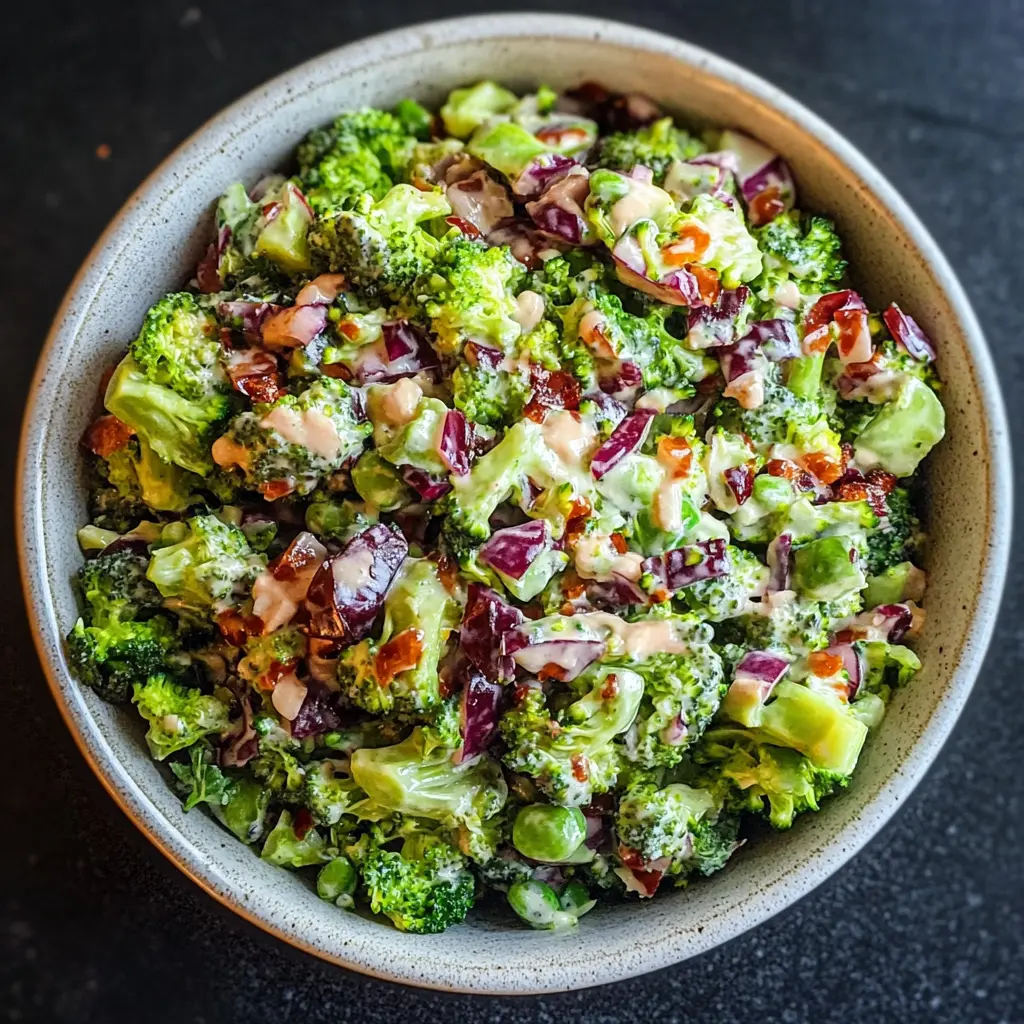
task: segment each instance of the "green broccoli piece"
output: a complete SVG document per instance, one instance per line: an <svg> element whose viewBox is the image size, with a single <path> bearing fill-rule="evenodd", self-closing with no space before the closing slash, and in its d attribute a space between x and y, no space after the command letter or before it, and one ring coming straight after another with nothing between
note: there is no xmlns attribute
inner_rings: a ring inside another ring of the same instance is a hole
<svg viewBox="0 0 1024 1024"><path fill-rule="evenodd" d="M296 824L290 811L282 810L276 824L265 840L260 858L277 866L298 868L317 865L330 859L325 838L316 828L310 828L301 834L296 829Z"/></svg>
<svg viewBox="0 0 1024 1024"><path fill-rule="evenodd" d="M646 166L653 172L655 184L661 185L671 163L676 160L685 162L706 151L706 145L683 130L676 127L669 116L635 131L610 133L601 140L593 166L624 172L628 172L637 166Z"/></svg>
<svg viewBox="0 0 1024 1024"><path fill-rule="evenodd" d="M362 881L373 913L383 913L402 931L418 934L439 933L464 920L475 901L475 884L473 876L466 868L465 858L450 844L432 836L417 836L406 840L400 853L376 848L361 864Z"/></svg>
<svg viewBox="0 0 1024 1024"><path fill-rule="evenodd" d="M85 619L89 625L103 627L116 621L123 622L152 614L160 609L162 602L161 595L146 577L147 558L129 549L123 549L109 554L102 554L86 562L79 571L77 579L78 588L84 600Z"/></svg>
<svg viewBox="0 0 1024 1024"><path fill-rule="evenodd" d="M860 610L861 602L859 594L852 594L835 602L796 600L724 621L716 626L716 641L725 644L737 644L749 649L764 650L777 650L783 652L820 650L829 646L831 633L836 622L855 614Z"/></svg>
<svg viewBox="0 0 1024 1024"><path fill-rule="evenodd" d="M733 814L721 814L716 821L704 820L697 822L692 831L692 870L704 876L708 876L722 869L741 844L738 839L740 824L740 816Z"/></svg>
<svg viewBox="0 0 1024 1024"><path fill-rule="evenodd" d="M126 702L138 681L168 670L170 657L178 648L177 632L165 616L157 616L143 622L112 620L102 626L88 625L80 618L67 638L68 663L79 679L96 690L99 696L112 703Z"/></svg>
<svg viewBox="0 0 1024 1024"><path fill-rule="evenodd" d="M908 489L896 486L885 496L886 514L880 521L879 526L868 534L868 554L866 570L870 576L879 575L896 564L912 559L919 553L922 537L919 520L914 510Z"/></svg>
<svg viewBox="0 0 1024 1024"><path fill-rule="evenodd" d="M319 825L332 826L338 824L344 815L353 813L357 805L366 799L366 795L348 773L346 762L326 759L309 764L305 774L302 801Z"/></svg>
<svg viewBox="0 0 1024 1024"><path fill-rule="evenodd" d="M317 219L310 233L310 241L315 259L324 264L332 271L343 273L352 285L372 299L388 299L393 302L407 301L417 281L430 273L439 257L442 244L419 225L423 222L448 215L452 211L443 192L423 192L410 185L398 184L377 202L371 194L364 194L353 200L351 209L326 213Z"/></svg>
<svg viewBox="0 0 1024 1024"><path fill-rule="evenodd" d="M354 391L343 381L325 377L316 381L298 395L284 395L271 404L259 404L235 417L223 437L214 448L214 456L240 467L248 487L265 491L272 485L288 486L299 495L308 494L322 480L360 453L373 426L360 417Z"/></svg>
<svg viewBox="0 0 1024 1024"><path fill-rule="evenodd" d="M273 669L293 665L306 656L307 650L307 637L296 628L286 626L268 634L249 637L246 642L244 657L238 662L237 671L241 678L255 684L267 678Z"/></svg>
<svg viewBox="0 0 1024 1024"><path fill-rule="evenodd" d="M449 828L465 825L477 827L500 812L507 797L507 788L499 765L487 756L458 764L453 764L451 748L430 746L430 734L422 727L416 727L402 743L386 747L361 748L353 752L351 759L351 778L367 795L370 801L391 813L429 819Z"/></svg>
<svg viewBox="0 0 1024 1024"><path fill-rule="evenodd" d="M155 760L162 760L172 753L190 746L207 736L224 733L230 726L228 708L215 697L203 694L199 689L186 687L164 674L153 674L144 682L135 682L133 698L139 712L150 724L145 738Z"/></svg>
<svg viewBox="0 0 1024 1024"><path fill-rule="evenodd" d="M179 542L155 549L151 556L147 576L165 598L174 599L180 606L204 614L217 613L231 606L246 592L265 564L265 558L252 552L243 532L212 515L199 515L187 520L187 536ZM180 531L174 530L172 535L177 536Z"/></svg>
<svg viewBox="0 0 1024 1024"><path fill-rule="evenodd" d="M371 108L343 113L329 127L313 130L298 147L299 176L306 194L315 210L342 206L367 192L376 200L382 199L395 183L404 177L416 140L399 111L413 101L403 101L394 114Z"/></svg>
<svg viewBox="0 0 1024 1024"><path fill-rule="evenodd" d="M841 256L841 243L832 222L822 216L802 216L799 211L793 210L776 217L764 226L754 229L753 233L765 258L766 273L783 272L814 287L816 292L827 292L835 290L844 275L847 263Z"/></svg>
<svg viewBox="0 0 1024 1024"><path fill-rule="evenodd" d="M458 355L467 339L508 352L521 334L515 291L523 276L523 269L506 246L489 247L460 235L445 243L433 274L427 282L429 295L425 308L437 337L436 347L442 355Z"/></svg>
<svg viewBox="0 0 1024 1024"><path fill-rule="evenodd" d="M656 778L642 776L632 780L620 798L615 819L616 833L620 841L640 856L647 863L665 858L673 863L666 869L668 874L678 874L691 853L693 827L707 815L716 815L718 807L715 797L710 791L676 783L660 787Z"/></svg>
<svg viewBox="0 0 1024 1024"><path fill-rule="evenodd" d="M180 512L198 498L193 492L205 484L200 477L164 460L143 439L135 437L127 444L96 464L100 474L121 499L123 507L142 510L135 518L141 518L147 508L159 511Z"/></svg>
<svg viewBox="0 0 1024 1024"><path fill-rule="evenodd" d="M203 402L217 395L230 392L231 386L224 369L217 320L211 313L199 306L194 295L187 293L172 293L163 298L146 313L140 332L128 351L149 382L168 388L189 401Z"/></svg>
<svg viewBox="0 0 1024 1024"><path fill-rule="evenodd" d="M500 427L513 424L520 419L532 393L532 388L528 374L522 371L508 371L479 365L474 367L462 362L454 370L451 381L454 406L465 414L468 420L477 425Z"/></svg>
<svg viewBox="0 0 1024 1024"><path fill-rule="evenodd" d="M677 602L703 619L715 623L747 613L750 609L752 598L761 596L767 583L768 569L756 556L745 550L730 545L727 549L732 571L722 577L701 581L682 589L677 596Z"/></svg>
<svg viewBox="0 0 1024 1024"><path fill-rule="evenodd" d="M639 663L631 660L625 662L643 681L644 695L632 729L624 734L621 741L628 759L644 767L672 766L679 763L684 753L701 735L717 710L727 690L721 658L708 643L694 641L686 654L656 654Z"/></svg>
<svg viewBox="0 0 1024 1024"><path fill-rule="evenodd" d="M201 803L206 803L213 807L221 807L228 802L231 790L232 780L221 771L210 759L210 751L208 747L198 743L189 748L189 762L171 762L170 767L176 778L178 790L184 798L183 809L187 812Z"/></svg>
<svg viewBox="0 0 1024 1024"><path fill-rule="evenodd" d="M503 760L511 770L531 776L552 802L566 806L587 805L594 794L608 791L615 782L620 765L618 748L611 740L628 730L636 717L644 691L644 681L637 672L627 668L603 666L586 677L592 688L573 703L552 714L542 689L530 687L501 718L500 730L508 749Z"/></svg>
<svg viewBox="0 0 1024 1024"><path fill-rule="evenodd" d="M478 126L496 116L512 110L519 101L515 94L491 81L482 81L471 87L452 90L439 113L448 133L460 139L468 138Z"/></svg>
<svg viewBox="0 0 1024 1024"><path fill-rule="evenodd" d="M303 747L286 732L272 715L262 714L256 717L253 724L258 740L258 753L249 763L252 773L275 799L291 804L302 803L307 770L297 755L303 752Z"/></svg>
<svg viewBox="0 0 1024 1024"><path fill-rule="evenodd" d="M373 524L373 519L358 504L347 499L337 499L317 496L306 508L305 517L305 526L321 540L335 540L344 544Z"/></svg>

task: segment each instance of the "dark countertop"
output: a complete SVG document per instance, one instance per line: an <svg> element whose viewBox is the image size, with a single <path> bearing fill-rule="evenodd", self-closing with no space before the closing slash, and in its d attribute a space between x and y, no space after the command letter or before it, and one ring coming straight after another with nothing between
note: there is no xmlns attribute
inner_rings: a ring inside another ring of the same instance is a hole
<svg viewBox="0 0 1024 1024"><path fill-rule="evenodd" d="M717 1022L1019 1022L1024 1020L1024 870L1021 799L1024 637L1019 625L1022 573L1013 573L992 650L962 719L930 774L888 827L836 877L759 929L691 962L601 990L533 999L484 999L419 992L362 978L298 954L219 907L161 857L106 796L74 747L48 693L25 622L12 556L0 564L0 655L7 666L2 814L0 1004L8 1021L74 1022L385 1021L664 1021ZM325 49L408 21L512 5L475 3L310 6L149 0L144 4L53 0L5 10L0 123L0 266L6 364L0 383L5 479L12 479L18 421L38 348L65 287L104 225L149 170L206 118L260 82ZM1024 421L1015 388L1022 383L1021 231L1024 169L1024 9L1018 0L738 1L728 6L670 2L555 4L532 0L530 7L622 17L685 38L741 63L787 90L847 134L903 192L945 249L974 302L993 348L1019 441ZM5 534L12 531L8 500L3 510Z"/></svg>

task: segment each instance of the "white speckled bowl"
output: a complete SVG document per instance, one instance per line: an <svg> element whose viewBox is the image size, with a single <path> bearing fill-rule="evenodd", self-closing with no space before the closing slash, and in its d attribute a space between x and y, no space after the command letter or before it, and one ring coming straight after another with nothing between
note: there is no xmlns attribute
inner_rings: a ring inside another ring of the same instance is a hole
<svg viewBox="0 0 1024 1024"><path fill-rule="evenodd" d="M419 26L364 40L317 58L254 92L211 121L167 159L131 198L85 262L59 311L36 373L21 442L18 497L21 568L36 640L55 698L92 768L128 815L171 860L216 898L275 935L305 950L359 971L407 983L470 992L523 993L583 987L629 977L693 956L750 928L797 900L846 862L891 816L934 759L966 700L991 634L1008 557L1011 516L1011 476L1007 430L995 374L976 319L948 264L910 209L863 156L807 110L755 76L688 44L625 25L583 18L527 14L474 17ZM77 443L86 424L101 375L132 337L148 304L188 277L207 234L211 205L227 184L280 166L304 134L343 109L368 104L387 106L406 94L437 104L451 87L488 76L522 88L544 81L558 88L596 77L613 89L644 91L687 120L735 126L763 139L791 160L804 207L836 217L860 288L874 309L895 298L922 323L939 347L949 438L930 460L928 628L919 647L925 670L897 699L868 745L850 790L786 833L755 844L712 880L646 903L595 909L576 936L529 932L507 919L476 919L441 936L411 936L319 901L298 877L264 863L199 811L185 815L161 771L148 757L137 720L100 702L69 678L61 641L76 616L70 580L80 561L74 533L86 514Z"/></svg>

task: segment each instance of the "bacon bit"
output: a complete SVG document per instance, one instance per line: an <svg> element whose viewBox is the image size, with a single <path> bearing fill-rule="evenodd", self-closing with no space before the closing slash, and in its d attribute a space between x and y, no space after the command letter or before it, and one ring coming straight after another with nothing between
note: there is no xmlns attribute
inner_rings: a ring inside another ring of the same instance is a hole
<svg viewBox="0 0 1024 1024"><path fill-rule="evenodd" d="M771 459L764 465L764 470L768 475L793 481L797 480L800 475L800 470L798 466L790 460L784 459Z"/></svg>
<svg viewBox="0 0 1024 1024"><path fill-rule="evenodd" d="M578 782L583 783L587 781L589 777L589 764L588 759L585 755L575 754L571 759L572 772L573 776Z"/></svg>
<svg viewBox="0 0 1024 1024"><path fill-rule="evenodd" d="M261 403L272 403L284 393L285 383L283 376L279 373L274 374L262 375L257 374L235 378L231 381L236 391L248 397L254 402Z"/></svg>
<svg viewBox="0 0 1024 1024"><path fill-rule="evenodd" d="M109 144L105 143L101 143L96 147L95 152L96 157L101 160L105 160L109 159L112 153L112 150Z"/></svg>
<svg viewBox="0 0 1024 1024"><path fill-rule="evenodd" d="M885 494L889 494L896 486L898 482L898 478L893 474L880 469L874 469L867 472L866 479L868 484L879 489Z"/></svg>
<svg viewBox="0 0 1024 1024"><path fill-rule="evenodd" d="M845 376L850 378L855 381L864 381L879 372L879 364L881 353L875 350L870 360L862 362L851 362L846 365L843 372Z"/></svg>
<svg viewBox="0 0 1024 1024"><path fill-rule="evenodd" d="M399 673L415 668L418 664L423 651L423 634L421 630L410 628L401 632L380 647L375 658L374 667L376 679L380 688L387 688Z"/></svg>
<svg viewBox="0 0 1024 1024"><path fill-rule="evenodd" d="M579 496L574 501L567 518L565 533L565 542L571 546L586 532L586 520L592 513L592 506L588 499Z"/></svg>
<svg viewBox="0 0 1024 1024"><path fill-rule="evenodd" d="M693 450L685 438L665 436L659 439L657 450L658 461L668 468L673 477L685 477L691 472L693 457Z"/></svg>
<svg viewBox="0 0 1024 1024"><path fill-rule="evenodd" d="M449 555L442 553L429 556L436 562L439 579L449 594L455 595L458 588L458 565Z"/></svg>
<svg viewBox="0 0 1024 1024"><path fill-rule="evenodd" d="M450 225L457 228L463 234L471 238L478 238L483 237L479 229L475 225L461 217L453 215L445 218L446 222Z"/></svg>
<svg viewBox="0 0 1024 1024"><path fill-rule="evenodd" d="M346 366L340 363L331 363L329 364L321 364L320 368L322 373L326 376L345 381L350 381L353 377L352 371Z"/></svg>
<svg viewBox="0 0 1024 1024"><path fill-rule="evenodd" d="M531 372L532 396L524 411L525 416L536 422L542 422L549 408L561 408L572 411L578 410L581 397L580 384L572 374L566 371L548 371L532 365Z"/></svg>
<svg viewBox="0 0 1024 1024"><path fill-rule="evenodd" d="M300 841L304 839L306 835L314 826L314 820L308 808L302 807L296 813L293 823L293 830L296 837Z"/></svg>
<svg viewBox="0 0 1024 1024"><path fill-rule="evenodd" d="M602 699L610 700L616 697L619 692L619 686L615 674L609 674L606 678L605 682L600 692Z"/></svg>
<svg viewBox="0 0 1024 1024"><path fill-rule="evenodd" d="M277 581L286 582L296 579L300 571L315 561L319 562L322 556L322 549L318 552L317 548L311 543L312 537L307 533L297 537L289 544L288 548L269 563L268 569Z"/></svg>
<svg viewBox="0 0 1024 1024"><path fill-rule="evenodd" d="M564 615L571 615L575 613L576 609L574 605L571 601L565 601L560 607L560 613Z"/></svg>
<svg viewBox="0 0 1024 1024"><path fill-rule="evenodd" d="M623 864L632 871L642 870L645 862L638 852L620 843L619 850L619 857Z"/></svg>
<svg viewBox="0 0 1024 1024"><path fill-rule="evenodd" d="M563 594L570 602L579 599L585 594L586 586L575 574L567 572L563 577L561 584L561 589Z"/></svg>
<svg viewBox="0 0 1024 1024"><path fill-rule="evenodd" d="M844 472L844 466L823 452L813 452L803 456L801 461L804 467L821 481L826 484L832 484L841 478Z"/></svg>
<svg viewBox="0 0 1024 1024"><path fill-rule="evenodd" d="M709 248L711 240L711 235L697 224L693 223L686 223L677 234L678 240L669 244L663 252L663 257L666 264L670 266L683 266L700 260Z"/></svg>
<svg viewBox="0 0 1024 1024"><path fill-rule="evenodd" d="M115 452L125 447L135 433L133 429L113 415L107 414L100 417L89 426L84 434L82 442L85 447L96 455L106 458Z"/></svg>
<svg viewBox="0 0 1024 1024"><path fill-rule="evenodd" d="M852 643L856 638L854 631L850 629L845 629L835 633L835 642L838 644L845 644Z"/></svg>
<svg viewBox="0 0 1024 1024"><path fill-rule="evenodd" d="M867 312L862 309L841 309L835 312L834 318L839 330L837 346L840 356L847 357L863 339L864 333L868 331L868 319ZM867 344L870 350L870 340Z"/></svg>
<svg viewBox="0 0 1024 1024"><path fill-rule="evenodd" d="M531 691L532 687L526 683L520 682L515 684L513 694L514 703L519 704L523 702Z"/></svg>
<svg viewBox="0 0 1024 1024"><path fill-rule="evenodd" d="M222 635L229 644L235 647L243 647L247 640L247 634L243 617L235 609L229 609L220 613L216 619L218 627Z"/></svg>
<svg viewBox="0 0 1024 1024"><path fill-rule="evenodd" d="M751 224L756 227L769 223L785 210L785 203L778 185L772 185L758 193L750 202L748 208L748 214Z"/></svg>
<svg viewBox="0 0 1024 1024"><path fill-rule="evenodd" d="M623 534L616 532L611 535L610 539L613 546L618 554L626 554L629 550L627 541Z"/></svg>
<svg viewBox="0 0 1024 1024"><path fill-rule="evenodd" d="M248 635L253 636L258 636L263 634L265 626L263 619L259 616L254 614L250 614L243 617L243 625Z"/></svg>
<svg viewBox="0 0 1024 1024"><path fill-rule="evenodd" d="M546 680L565 681L566 671L562 666L552 662L553 663L546 663L537 673L537 678L542 682Z"/></svg>
<svg viewBox="0 0 1024 1024"><path fill-rule="evenodd" d="M294 482L289 480L279 480L260 484L258 489L266 501L273 501L286 496L294 490Z"/></svg>
<svg viewBox="0 0 1024 1024"><path fill-rule="evenodd" d="M543 608L535 602L522 606L520 609L526 618L532 620L536 620L544 617L545 613Z"/></svg>
<svg viewBox="0 0 1024 1024"><path fill-rule="evenodd" d="M337 323L336 328L339 333L350 340L356 340L360 333L360 327L352 320L343 319Z"/></svg>
<svg viewBox="0 0 1024 1024"><path fill-rule="evenodd" d="M298 664L298 658L285 663L276 661L272 662L268 670L258 681L260 688L264 690L273 690L274 687L281 679L295 671Z"/></svg>
<svg viewBox="0 0 1024 1024"><path fill-rule="evenodd" d="M659 604L669 600L672 596L672 592L663 588L659 588L651 593L651 601L656 604Z"/></svg>
<svg viewBox="0 0 1024 1024"><path fill-rule="evenodd" d="M637 882L642 885L649 897L653 897L658 889L664 873L662 871L646 870L631 868L632 873Z"/></svg>
<svg viewBox="0 0 1024 1024"><path fill-rule="evenodd" d="M817 651L807 655L808 666L813 675L822 678L827 678L835 675L843 669L843 659L838 655L822 651Z"/></svg>
<svg viewBox="0 0 1024 1024"><path fill-rule="evenodd" d="M558 128L553 126L542 129L535 134L536 138L546 145L558 148L571 144L582 144L586 142L588 137L587 132L580 128Z"/></svg>
<svg viewBox="0 0 1024 1024"><path fill-rule="evenodd" d="M866 484L858 482L848 482L839 486L836 492L835 500L842 502L849 502L865 500L869 499L869 489Z"/></svg>

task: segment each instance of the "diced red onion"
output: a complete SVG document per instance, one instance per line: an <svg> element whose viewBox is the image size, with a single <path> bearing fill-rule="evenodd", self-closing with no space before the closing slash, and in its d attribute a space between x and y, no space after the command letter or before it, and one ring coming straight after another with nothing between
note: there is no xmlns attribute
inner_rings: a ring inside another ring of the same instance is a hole
<svg viewBox="0 0 1024 1024"><path fill-rule="evenodd" d="M555 668L560 679L568 683L576 678L604 653L606 644L597 640L545 640L522 647L510 653L518 666L535 676L545 669ZM523 637L521 632L514 631L505 637L505 645L516 643L515 637Z"/></svg>
<svg viewBox="0 0 1024 1024"><path fill-rule="evenodd" d="M471 341L466 343L464 350L465 354L469 355L475 360L477 365L487 368L495 368L499 366L505 355L498 349Z"/></svg>
<svg viewBox="0 0 1024 1024"><path fill-rule="evenodd" d="M492 590L478 583L470 583L468 590L468 597L459 635L460 648L485 678L493 682L506 682L514 679L515 667L512 657L503 652L503 637L523 622L523 614L516 608L508 604Z"/></svg>
<svg viewBox="0 0 1024 1024"><path fill-rule="evenodd" d="M863 680L864 674L863 655L856 644L834 644L827 648L825 653L840 657L849 678L847 695L849 699L853 699L859 691Z"/></svg>
<svg viewBox="0 0 1024 1024"><path fill-rule="evenodd" d="M414 489L423 501L434 501L448 493L452 488L450 481L445 477L432 475L420 469L406 465L401 468L403 480Z"/></svg>
<svg viewBox="0 0 1024 1024"><path fill-rule="evenodd" d="M384 524L376 524L350 540L339 554L325 560L310 583L304 603L307 621L306 630L310 636L341 641L347 645L358 641L368 634L382 606L386 593L408 553L408 544L400 532Z"/></svg>
<svg viewBox="0 0 1024 1024"><path fill-rule="evenodd" d="M474 226L480 234L485 236L501 222L514 215L514 209L506 188L492 177L483 169L447 186L445 193L454 215Z"/></svg>
<svg viewBox="0 0 1024 1024"><path fill-rule="evenodd" d="M747 336L732 344L718 348L716 352L725 382L728 384L739 377L756 369L756 358L760 351L760 346L754 338Z"/></svg>
<svg viewBox="0 0 1024 1024"><path fill-rule="evenodd" d="M327 307L323 305L302 305L281 309L263 318L260 325L260 334L263 344L272 349L284 349L303 348L309 344L325 329L327 321Z"/></svg>
<svg viewBox="0 0 1024 1024"><path fill-rule="evenodd" d="M688 330L687 341L690 346L701 349L726 345L732 342L735 336L735 322L750 294L749 288L744 285L734 289L723 289L714 306L701 305L691 309L688 315Z"/></svg>
<svg viewBox="0 0 1024 1024"><path fill-rule="evenodd" d="M587 602L595 607L616 609L636 605L645 605L649 603L649 598L636 584L622 576L616 575L612 579L599 581L585 581L586 589L585 594Z"/></svg>
<svg viewBox="0 0 1024 1024"><path fill-rule="evenodd" d="M590 392L583 396L580 402L593 402L600 411L601 416L612 421L616 427L627 414L626 406L608 393L600 390L596 392Z"/></svg>
<svg viewBox="0 0 1024 1024"><path fill-rule="evenodd" d="M779 155L739 184L744 198L749 202L768 188L776 188L787 209L791 209L794 204L796 192L794 176L787 162Z"/></svg>
<svg viewBox="0 0 1024 1024"><path fill-rule="evenodd" d="M885 621L882 626L887 627L887 638L890 643L899 643L906 635L913 623L913 611L908 605L900 603L881 606L874 609L874 616L882 615Z"/></svg>
<svg viewBox="0 0 1024 1024"><path fill-rule="evenodd" d="M591 462L591 472L595 479L599 480L624 458L642 445L655 415L654 410L645 409L636 411L621 421L608 439L596 452Z"/></svg>
<svg viewBox="0 0 1024 1024"><path fill-rule="evenodd" d="M335 695L325 686L310 680L306 685L306 693L298 713L291 723L291 736L296 739L302 739L339 728L341 720L335 705Z"/></svg>
<svg viewBox="0 0 1024 1024"><path fill-rule="evenodd" d="M527 523L495 531L479 551L479 561L510 578L518 580L523 576L531 564L550 543L550 529L545 520L532 520Z"/></svg>
<svg viewBox="0 0 1024 1024"><path fill-rule="evenodd" d="M616 362L612 372L602 373L599 377L598 384L601 391L613 395L621 395L626 398L629 391L638 387L643 383L643 376L640 368L637 364L627 361Z"/></svg>
<svg viewBox="0 0 1024 1024"><path fill-rule="evenodd" d="M792 539L791 533L781 533L769 543L766 554L767 563L770 571L765 593L774 593L788 590L790 583Z"/></svg>
<svg viewBox="0 0 1024 1024"><path fill-rule="evenodd" d="M732 570L725 540L717 538L686 546L643 560L642 570L660 580L666 589L673 593L685 587L702 581L726 575Z"/></svg>
<svg viewBox="0 0 1024 1024"><path fill-rule="evenodd" d="M936 349L930 339L913 318L903 312L894 301L882 314L885 323L894 339L905 348L908 353L918 360L924 362L934 361L937 357Z"/></svg>
<svg viewBox="0 0 1024 1024"><path fill-rule="evenodd" d="M724 171L737 175L739 174L739 167L736 154L729 150L723 150L699 154L689 159L689 163L697 165L710 165L718 167Z"/></svg>
<svg viewBox="0 0 1024 1024"><path fill-rule="evenodd" d="M789 662L785 659L766 651L753 650L746 652L735 667L734 678L746 677L756 679L773 687L782 677L788 669Z"/></svg>
<svg viewBox="0 0 1024 1024"><path fill-rule="evenodd" d="M748 500L752 493L754 478L754 472L749 464L745 463L739 466L726 468L723 473L723 477L736 499L738 505L742 505Z"/></svg>
<svg viewBox="0 0 1024 1024"><path fill-rule="evenodd" d="M526 204L527 212L541 230L572 245L578 245L588 239L589 231L583 207L589 192L589 172L582 168L574 168L572 172L547 187L537 200Z"/></svg>
<svg viewBox="0 0 1024 1024"><path fill-rule="evenodd" d="M651 168L639 164L635 166L627 173L627 177L646 184L653 184L653 172Z"/></svg>
<svg viewBox="0 0 1024 1024"><path fill-rule="evenodd" d="M484 753L497 730L499 713L504 693L502 686L485 678L475 667L469 665L463 689L460 709L462 744L452 757L455 764L467 761Z"/></svg>
<svg viewBox="0 0 1024 1024"><path fill-rule="evenodd" d="M470 438L469 427L465 416L460 410L449 410L446 414L437 447L441 459L451 472L457 476L464 476L469 472L470 460Z"/></svg>
<svg viewBox="0 0 1024 1024"><path fill-rule="evenodd" d="M563 251L568 248L568 244L541 231L530 221L520 218L514 218L500 224L488 234L487 241L490 246L508 245L514 258L528 269L536 269L544 263L541 254L552 250Z"/></svg>
<svg viewBox="0 0 1024 1024"><path fill-rule="evenodd" d="M779 318L770 320L758 321L750 324L744 338L754 339L769 360L778 362L799 356L801 351L794 324L787 320Z"/></svg>
<svg viewBox="0 0 1024 1024"><path fill-rule="evenodd" d="M514 194L521 199L533 199L539 195L554 182L565 176L576 163L572 158L556 153L546 153L533 158L511 183Z"/></svg>
<svg viewBox="0 0 1024 1024"><path fill-rule="evenodd" d="M220 303L217 308L218 314L222 319L237 323L246 336L251 340L259 340L262 322L268 316L285 308L271 303L235 300Z"/></svg>
<svg viewBox="0 0 1024 1024"><path fill-rule="evenodd" d="M219 750L219 764L224 767L242 767L258 753L258 740L253 723L254 717L249 692L244 692L239 695L238 701L241 711L241 717L231 724L231 728Z"/></svg>

